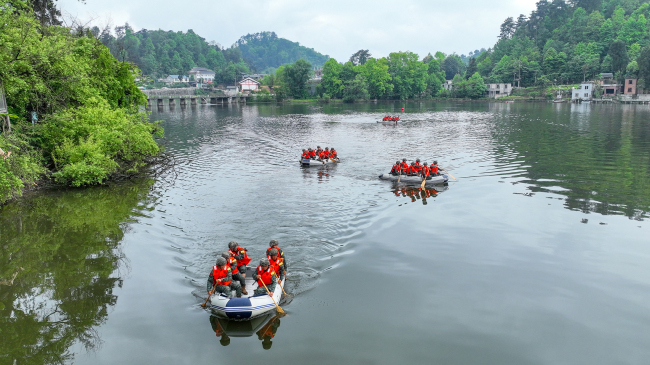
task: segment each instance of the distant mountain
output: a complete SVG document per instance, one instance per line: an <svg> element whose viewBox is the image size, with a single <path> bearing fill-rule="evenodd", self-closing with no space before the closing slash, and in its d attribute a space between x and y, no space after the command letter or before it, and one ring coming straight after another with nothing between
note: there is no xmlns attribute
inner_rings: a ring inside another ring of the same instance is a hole
<svg viewBox="0 0 650 365"><path fill-rule="evenodd" d="M297 42L293 42L284 38L280 38L273 32L259 32L261 33L249 34L240 38L232 47L240 48L243 59L251 66L259 72L272 68L276 68L284 64L292 63L302 58L315 66L321 67L331 57L321 54L313 49L302 46Z"/></svg>

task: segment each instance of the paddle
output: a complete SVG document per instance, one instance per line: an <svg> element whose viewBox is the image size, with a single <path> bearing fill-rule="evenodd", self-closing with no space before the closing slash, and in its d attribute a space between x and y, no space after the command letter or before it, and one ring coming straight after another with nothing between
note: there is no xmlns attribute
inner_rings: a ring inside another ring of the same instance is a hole
<svg viewBox="0 0 650 365"><path fill-rule="evenodd" d="M426 181L426 175L425 177L423 173L423 179L421 185L421 189L425 189L424 188Z"/></svg>
<svg viewBox="0 0 650 365"><path fill-rule="evenodd" d="M217 284L216 280L215 283L212 288L211 292L208 297L205 301L201 306L202 307L206 307L206 305L208 301L211 297L215 290Z"/></svg>
<svg viewBox="0 0 650 365"><path fill-rule="evenodd" d="M281 288L283 293L286 295L288 294L284 291L284 290L281 284L280 285L280 280L276 274L275 275L275 271L273 274L276 278L278 281L278 286L279 284Z"/></svg>
<svg viewBox="0 0 650 365"><path fill-rule="evenodd" d="M273 301L276 306L277 310L277 312L281 314L285 314L285 313L282 309L277 303L266 286L264 282L261 279L258 281L262 282L262 283L270 297L271 297Z"/></svg>
<svg viewBox="0 0 650 365"><path fill-rule="evenodd" d="M451 177L455 180L457 180L456 178L447 171L441 168L440 168L441 170L446 172Z"/></svg>

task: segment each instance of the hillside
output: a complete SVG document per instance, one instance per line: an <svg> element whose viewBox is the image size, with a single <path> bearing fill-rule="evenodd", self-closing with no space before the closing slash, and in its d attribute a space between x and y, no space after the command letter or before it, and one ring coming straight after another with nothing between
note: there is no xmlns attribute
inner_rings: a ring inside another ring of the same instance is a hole
<svg viewBox="0 0 650 365"><path fill-rule="evenodd" d="M309 62L313 66L322 67L330 57L317 52L313 49L302 46L298 42L293 42L283 38L278 38L274 32L260 32L262 33L249 34L240 38L232 47L238 47L241 51L242 56L246 61L250 65L259 72L261 72L269 68L276 68L284 64L292 63L302 58Z"/></svg>
<svg viewBox="0 0 650 365"><path fill-rule="evenodd" d="M647 1L631 0L542 0L537 2L537 8L527 17L522 14L517 19L507 18L501 26L499 39L494 47L478 57L475 69L490 82L511 82L520 86L549 85L556 83L575 83L594 78L601 72L613 72L620 81L625 77L640 77L640 87L645 87L644 80L648 79L650 87L650 23L646 20L650 15L650 6Z"/></svg>

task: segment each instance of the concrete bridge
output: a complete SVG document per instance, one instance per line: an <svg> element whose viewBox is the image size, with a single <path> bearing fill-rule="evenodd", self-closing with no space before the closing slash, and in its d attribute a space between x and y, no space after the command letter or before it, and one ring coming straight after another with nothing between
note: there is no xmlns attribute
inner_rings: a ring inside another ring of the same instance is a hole
<svg viewBox="0 0 650 365"><path fill-rule="evenodd" d="M200 104L205 105L225 105L235 103L245 103L249 95L244 95L230 96L222 94L217 94L213 95L147 95L148 104L148 108L152 108L155 104L158 108L164 107L166 100L169 107L176 107L176 100L178 100L181 107L184 107L188 105L195 106Z"/></svg>

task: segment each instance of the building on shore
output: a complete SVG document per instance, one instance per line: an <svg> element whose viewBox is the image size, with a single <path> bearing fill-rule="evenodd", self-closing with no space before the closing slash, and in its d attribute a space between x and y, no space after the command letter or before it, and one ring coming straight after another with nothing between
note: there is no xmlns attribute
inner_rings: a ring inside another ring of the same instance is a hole
<svg viewBox="0 0 650 365"><path fill-rule="evenodd" d="M571 100L575 102L582 101L592 100L593 96L594 88L594 82L585 82L580 84L580 88L572 88Z"/></svg>
<svg viewBox="0 0 650 365"><path fill-rule="evenodd" d="M453 81L451 80L447 80L442 84L442 88L447 91L451 91L453 87Z"/></svg>
<svg viewBox="0 0 650 365"><path fill-rule="evenodd" d="M600 81L600 85L603 92L602 97L612 97L618 95L621 91L622 85L619 85L614 78L613 73L601 73L600 76L601 80Z"/></svg>
<svg viewBox="0 0 650 365"><path fill-rule="evenodd" d="M247 77L245 78L239 82L239 89L241 92L258 91L260 88L261 83L253 78Z"/></svg>
<svg viewBox="0 0 650 365"><path fill-rule="evenodd" d="M630 78L626 78L624 83L624 87L623 94L626 95L636 95L637 93L637 79Z"/></svg>
<svg viewBox="0 0 650 365"><path fill-rule="evenodd" d="M509 96L512 92L512 84L500 83L492 83L487 85L487 93L488 97L493 98L497 98L505 96Z"/></svg>
<svg viewBox="0 0 650 365"><path fill-rule="evenodd" d="M168 84L170 84L184 82L186 83L189 82L189 77L185 76L177 75L168 75L167 78L161 80L164 82Z"/></svg>
<svg viewBox="0 0 650 365"><path fill-rule="evenodd" d="M188 73L189 75L194 77L194 81L198 82L211 83L213 82L216 74L215 72L206 68L198 67L193 67Z"/></svg>

